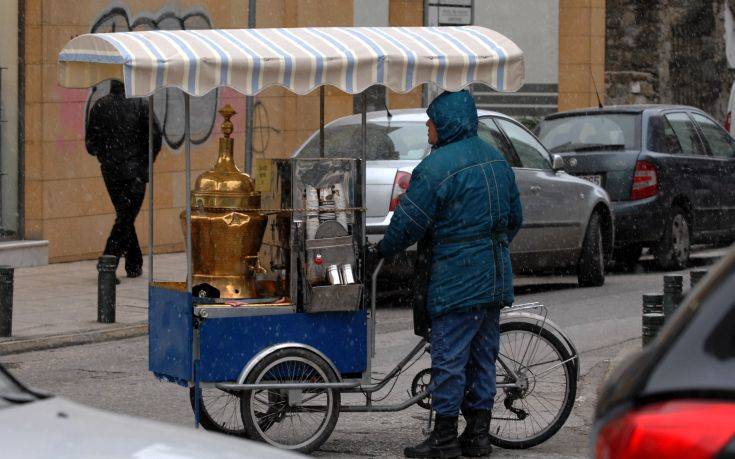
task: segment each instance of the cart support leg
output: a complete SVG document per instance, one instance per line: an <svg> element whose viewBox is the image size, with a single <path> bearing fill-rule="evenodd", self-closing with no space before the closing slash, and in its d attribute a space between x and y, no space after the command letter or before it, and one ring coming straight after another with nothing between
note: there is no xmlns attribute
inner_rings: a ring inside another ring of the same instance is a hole
<svg viewBox="0 0 735 459"><path fill-rule="evenodd" d="M201 393L200 374L199 367L200 361L198 359L194 361L194 405L195 422L194 427L198 429L200 425L201 403Z"/></svg>

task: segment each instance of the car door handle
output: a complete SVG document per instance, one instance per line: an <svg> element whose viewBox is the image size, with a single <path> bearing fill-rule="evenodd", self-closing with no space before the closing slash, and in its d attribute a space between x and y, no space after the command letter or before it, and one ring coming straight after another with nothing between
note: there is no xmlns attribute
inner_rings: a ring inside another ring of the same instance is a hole
<svg viewBox="0 0 735 459"><path fill-rule="evenodd" d="M535 195L539 195L541 191L541 187L535 185L530 187L531 193Z"/></svg>

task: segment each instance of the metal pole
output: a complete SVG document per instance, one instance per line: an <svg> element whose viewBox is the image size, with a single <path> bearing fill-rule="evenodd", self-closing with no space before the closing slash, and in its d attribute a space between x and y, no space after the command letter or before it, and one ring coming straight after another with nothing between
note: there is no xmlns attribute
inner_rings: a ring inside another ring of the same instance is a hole
<svg viewBox="0 0 735 459"><path fill-rule="evenodd" d="M422 85L422 107L428 107L429 91L429 84L427 83ZM429 0L423 0L423 7L424 8L423 15L423 24L425 27L430 25L429 22Z"/></svg>
<svg viewBox="0 0 735 459"><path fill-rule="evenodd" d="M358 185L360 190L360 194L359 207L366 208L366 170L367 148L367 99L366 90L360 94L361 100L361 155L359 181ZM360 281L364 286L367 278L365 261L366 259L366 230L365 211L359 211L357 214L360 222L358 235L360 243L360 260L362 260L360 275ZM375 322L374 314L370 314L368 325L369 340L367 352L367 363L364 378L368 381L372 380L372 360L374 344ZM372 393L365 394L367 404L372 405ZM365 300L366 289L363 289L363 305Z"/></svg>
<svg viewBox="0 0 735 459"><path fill-rule="evenodd" d="M115 323L116 317L116 270L118 263L117 257L113 255L103 255L99 257L97 266L98 274L98 310L97 321L101 323Z"/></svg>
<svg viewBox="0 0 735 459"><path fill-rule="evenodd" d="M319 137L319 147L320 157L324 159L324 127L325 91L324 86L320 86L320 114Z"/></svg>
<svg viewBox="0 0 735 459"><path fill-rule="evenodd" d="M149 113L148 122L148 128L149 132L148 139L148 162L149 168L148 175L149 189L148 218L148 274L149 284L153 283L153 267L154 233L153 229L154 215L154 183L153 158L154 154L153 150L154 138L153 140L154 128L154 99L152 94L148 99L148 109Z"/></svg>
<svg viewBox="0 0 735 459"><path fill-rule="evenodd" d="M12 334L12 321L13 293L14 268L7 266L0 266L0 337L10 337Z"/></svg>
<svg viewBox="0 0 735 459"><path fill-rule="evenodd" d="M360 184L359 184L361 192L360 207L366 208L366 173L367 151L367 94L364 90L361 94L361 165ZM366 220L365 211L360 211L360 231L359 235L361 243L362 260L365 260ZM367 277L364 266L360 275L363 286Z"/></svg>
<svg viewBox="0 0 735 459"><path fill-rule="evenodd" d="M254 96L246 96L246 111L245 115L246 127L245 150L245 163L244 168L246 173L252 174L253 160L253 144L252 140L253 132L253 120L254 100ZM249 0L248 9L248 28L255 28L256 22L256 0Z"/></svg>
<svg viewBox="0 0 735 459"><path fill-rule="evenodd" d="M186 197L186 249L187 271L187 291L192 292L192 248L191 225L191 162L190 151L191 147L190 136L190 99L189 94L184 93L185 121L185 177L186 185L185 189Z"/></svg>
<svg viewBox="0 0 735 459"><path fill-rule="evenodd" d="M6 69L5 67L0 67L0 191L3 187L2 180L5 174L4 161L5 155L2 149L2 129L3 125L6 121L4 118L4 113L2 110L2 71ZM4 199L0 199L0 230L3 226L3 217Z"/></svg>

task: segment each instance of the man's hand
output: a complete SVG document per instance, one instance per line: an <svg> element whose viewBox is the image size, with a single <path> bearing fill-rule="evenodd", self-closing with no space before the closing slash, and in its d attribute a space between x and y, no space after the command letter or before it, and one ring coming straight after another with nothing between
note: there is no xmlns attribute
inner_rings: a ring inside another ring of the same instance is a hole
<svg viewBox="0 0 735 459"><path fill-rule="evenodd" d="M367 252L369 257L373 259L378 260L384 258L384 257L379 248L379 244L375 244L367 243Z"/></svg>

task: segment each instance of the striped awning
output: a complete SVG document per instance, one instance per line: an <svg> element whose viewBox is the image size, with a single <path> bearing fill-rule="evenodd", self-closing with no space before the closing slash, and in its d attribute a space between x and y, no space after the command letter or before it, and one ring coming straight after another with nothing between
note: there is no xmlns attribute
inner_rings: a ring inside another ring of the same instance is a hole
<svg viewBox="0 0 735 459"><path fill-rule="evenodd" d="M522 85L524 77L523 53L513 42L499 33L477 26L461 27L423 27L303 28L153 31L87 34L72 39L59 54L59 84L64 87L86 88L112 77L124 81L128 98L147 96L161 88L177 87L193 96L201 96L220 86L227 86L247 95L254 95L271 86L282 86L298 94L305 94L322 85L332 85L348 93L358 93L375 84L383 85L402 94L423 83L432 82L446 90L458 90L472 83L484 83L499 91L515 91Z"/></svg>

